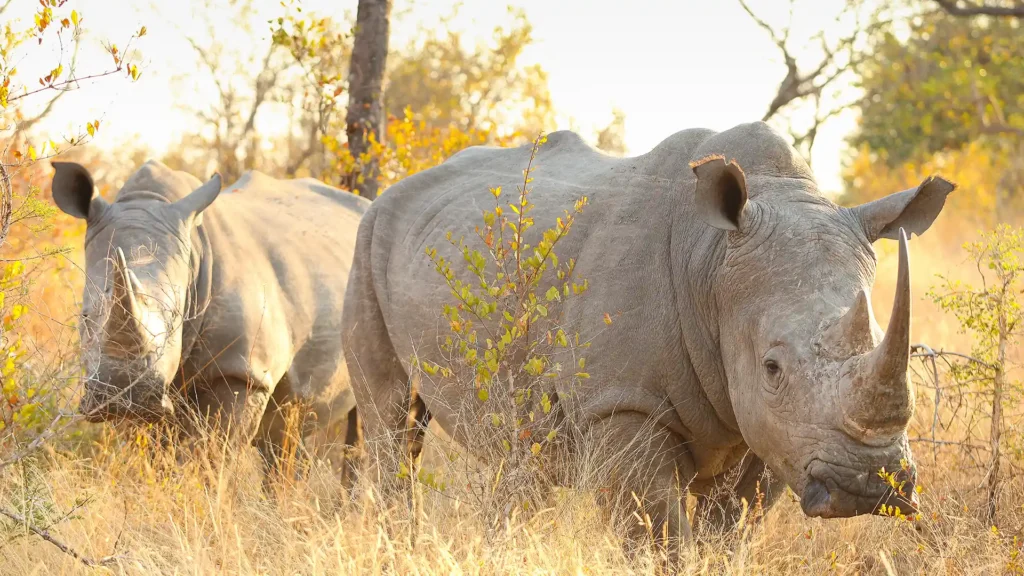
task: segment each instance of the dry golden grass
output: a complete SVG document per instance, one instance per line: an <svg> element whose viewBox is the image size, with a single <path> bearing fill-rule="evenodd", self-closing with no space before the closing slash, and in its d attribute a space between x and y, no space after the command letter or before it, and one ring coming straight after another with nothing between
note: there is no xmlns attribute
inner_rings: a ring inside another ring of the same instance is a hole
<svg viewBox="0 0 1024 576"><path fill-rule="evenodd" d="M105 429L100 438L40 454L33 462L0 470L0 506L33 517L55 537L89 558L114 557L105 567L90 568L15 523L0 519L0 575L60 574L658 574L664 569L661 553L653 547L628 557L622 550L621 539L587 494L561 490L548 507L530 515L518 514L496 529L481 510L458 499L467 479L449 473L449 487L443 495L418 487L424 506L415 516L406 509L378 512L366 481L350 496L327 471L318 470L306 481L277 483L273 499L264 495L254 449L219 451L210 459L154 449L141 440ZM1012 478L1002 484L998 531L984 521L984 470L973 466L960 451L914 444L924 489L921 520L911 523L876 517L835 520L806 519L792 494L788 494L756 525L746 525L726 536L701 537L676 569L685 574L1024 574L1024 477ZM975 237L974 230L950 228L912 240L915 341L951 350L970 350L970 341L924 296L938 273L971 280L975 271L964 265L959 243ZM876 317L883 327L887 324L896 274L895 243L880 242L878 276L873 294ZM919 389L913 436L927 436L932 406ZM445 459L428 448L427 467L444 469ZM940 437L954 440L960 431L953 429ZM47 316L65 317L47 308Z"/></svg>
<svg viewBox="0 0 1024 576"><path fill-rule="evenodd" d="M562 491L549 508L530 515L517 515L493 530L475 507L458 503L460 482L452 482L443 495L417 488L424 503L415 522L406 508L378 514L364 481L353 498L340 489L328 472L318 469L305 481L277 483L274 498L264 496L254 450L216 452L212 457L194 457L148 446L146 437L129 438L109 432L86 449L63 453L50 451L29 465L0 471L0 506L21 511L51 507L43 516L57 522L49 530L53 535L89 558L114 557L104 568L89 568L34 535L26 535L8 521L0 541L0 574L537 574L662 574L662 555L652 546L628 558L609 524L586 494ZM794 497L789 493L755 526L747 525L725 537L701 538L677 568L687 574L807 573L872 574L994 574L1024 572L1020 549L1024 528L1024 482L1019 478L1003 485L999 532L984 524L980 479L958 474L955 455L948 454L937 464L923 460L923 518L914 524L875 516L835 521L804 518ZM426 455L427 467L443 461L436 453ZM61 517L85 501L68 519Z"/></svg>

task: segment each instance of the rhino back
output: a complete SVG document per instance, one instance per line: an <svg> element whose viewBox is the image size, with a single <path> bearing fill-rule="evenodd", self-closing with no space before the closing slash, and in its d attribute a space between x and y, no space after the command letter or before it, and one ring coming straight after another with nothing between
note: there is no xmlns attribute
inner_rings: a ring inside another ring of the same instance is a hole
<svg viewBox="0 0 1024 576"><path fill-rule="evenodd" d="M225 190L203 217L213 254L212 300L203 320L202 344L194 354L193 363L207 379L247 372L273 386L285 376L295 395L313 398L347 378L340 348L340 320L358 223L369 202L311 180L280 180L252 171Z"/></svg>
<svg viewBox="0 0 1024 576"><path fill-rule="evenodd" d="M581 298L570 299L564 309L567 325L593 341L587 366L591 375L578 407L588 417L598 418L614 410L633 410L662 416L665 423L688 438L695 432L721 437L724 444L735 444L734 436L721 428L713 406L693 389L696 379L683 338L671 271L675 261L686 265L688 247L672 245L673 224L692 230L695 246L707 227L695 225L688 195L694 180L688 163L713 132L708 130L689 130L677 133L646 154L631 158L611 158L591 149L572 132L553 133L535 158L531 197L535 226L526 238L532 245L543 230L549 228L584 194L590 203L556 251L561 261L576 257L578 276L589 280L590 290ZM392 187L370 208L374 214L370 261L374 286L391 340L401 361L407 364L414 348L422 358L435 351L441 305L452 300L448 288L423 251L434 247L468 280L460 255L445 238L448 231L479 249L483 243L474 236L482 211L495 209L490 187L502 186L502 206L511 201L530 157L529 146L514 149L470 148L435 168L409 178ZM443 406L431 406L442 426L457 415L446 414ZM689 415L680 417L674 407L684 404ZM605 312L614 320L610 326L604 322ZM424 382L425 394L431 384Z"/></svg>

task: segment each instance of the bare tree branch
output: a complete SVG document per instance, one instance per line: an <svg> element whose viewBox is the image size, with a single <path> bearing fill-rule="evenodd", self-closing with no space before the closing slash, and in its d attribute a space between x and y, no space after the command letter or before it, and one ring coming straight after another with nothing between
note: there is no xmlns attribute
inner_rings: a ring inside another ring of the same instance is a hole
<svg viewBox="0 0 1024 576"><path fill-rule="evenodd" d="M996 368L992 364L966 354L941 350L935 351L928 347L922 344L913 344L911 347L912 357L936 357L951 356L958 357L988 368ZM917 350L924 350L924 352L917 352Z"/></svg>
<svg viewBox="0 0 1024 576"><path fill-rule="evenodd" d="M787 24L780 32L756 14L749 6L746 0L738 0L741 6L759 27L767 31L772 40L781 51L787 73L780 83L776 94L761 120L766 121L772 118L782 109L795 101L808 97L819 97L823 89L845 73L859 65L864 55L857 54L854 48L857 41L865 35L890 24L890 20L877 19L866 26L861 25L859 15L850 35L839 39L832 47L823 33L817 35L812 38L820 42L823 55L820 61L806 72L800 71L796 58L790 50L788 43L791 25ZM792 14L794 0L790 0L790 13ZM843 54L848 54L845 62L839 57ZM837 15L837 21L847 12Z"/></svg>
<svg viewBox="0 0 1024 576"><path fill-rule="evenodd" d="M42 529L35 526L26 518L14 512L0 506L0 515L5 516L24 527L29 531L51 544L66 554L76 559L86 566L93 567L102 566L110 564L121 558L120 556L108 556L96 559L83 555L51 534L48 529Z"/></svg>
<svg viewBox="0 0 1024 576"><path fill-rule="evenodd" d="M243 127L241 135L246 137L253 129L256 116L260 107L263 103L269 93L276 85L278 77L282 70L279 68L271 68L270 64L273 56L277 50L277 46L273 43L271 43L264 59L262 69L255 82L255 92L253 101L250 112Z"/></svg>
<svg viewBox="0 0 1024 576"><path fill-rule="evenodd" d="M13 211L13 190L10 175L4 163L0 160L0 246L5 241L9 233Z"/></svg>
<svg viewBox="0 0 1024 576"><path fill-rule="evenodd" d="M786 26L780 38L774 28L754 13L745 0L738 0L741 6L754 21L762 28L767 31L776 45L788 56L788 50L786 46L790 30L790 26ZM792 15L794 0L790 0L790 15Z"/></svg>
<svg viewBox="0 0 1024 576"><path fill-rule="evenodd" d="M197 54L202 62L209 70L220 95L222 100L228 91L221 82L218 64L215 56L211 55L208 50L201 46L189 35L183 33L183 36Z"/></svg>
<svg viewBox="0 0 1024 576"><path fill-rule="evenodd" d="M935 0L938 5L946 12L952 16L965 17L982 16L980 15L1000 17L1024 17L1024 4L1018 3L1016 7L1002 6L993 6L984 4L978 5L958 0Z"/></svg>

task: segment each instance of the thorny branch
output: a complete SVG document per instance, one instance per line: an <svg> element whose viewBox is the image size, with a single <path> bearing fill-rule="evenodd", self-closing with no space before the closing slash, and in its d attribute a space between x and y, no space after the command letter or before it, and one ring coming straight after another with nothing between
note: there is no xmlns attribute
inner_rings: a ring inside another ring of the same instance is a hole
<svg viewBox="0 0 1024 576"><path fill-rule="evenodd" d="M935 351L923 344L915 344L911 346L912 357L935 357L952 356L964 359L990 369L996 368L992 364L972 356L961 353L942 350ZM923 352L917 352L917 350L923 350Z"/></svg>
<svg viewBox="0 0 1024 576"><path fill-rule="evenodd" d="M926 382L932 382L924 385L934 390L934 402L930 435L926 437L920 436L910 438L909 442L931 444L934 458L936 458L939 447L957 447L976 467L986 469L986 479L995 465L990 456L987 462L981 462L975 457L977 453L993 453L993 448L969 441L975 434L975 426L979 423L978 418L991 418L991 413L982 407L976 407L969 409L964 417L963 424L966 431L961 439L942 439L938 437L939 430L948 430L964 406L965 397L975 394L989 394L983 390L964 390L969 384L979 382L990 382L993 378L982 376L966 380L957 380L951 385L941 385L937 360L942 359L948 367L952 367L957 360L971 363L991 371L997 367L993 364L967 354L934 349L923 343L911 344L911 358L922 358L930 374L922 379ZM955 394L947 394L947 402L952 412L948 422L942 423L939 416L943 400L944 390L958 390Z"/></svg>

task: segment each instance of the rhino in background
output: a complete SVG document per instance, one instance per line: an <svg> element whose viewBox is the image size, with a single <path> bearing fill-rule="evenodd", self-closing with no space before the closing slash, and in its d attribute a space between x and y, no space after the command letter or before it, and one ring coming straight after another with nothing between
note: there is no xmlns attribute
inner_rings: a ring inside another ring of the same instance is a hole
<svg viewBox="0 0 1024 576"><path fill-rule="evenodd" d="M177 419L195 431L195 424L216 424L243 442L255 442L269 467L275 464L286 428L282 408L295 399L310 403L316 428L340 431L339 421L347 416L344 443L355 444L359 433L352 392L341 348L340 319L358 223L370 202L312 179L278 180L252 170L223 192L219 174L204 184L190 175L150 160L129 178L111 204L97 194L88 169L70 162L54 162L53 199L62 212L87 220L85 243L86 282L79 325L85 374L84 393L79 410L90 421L116 420L147 421Z"/></svg>
<svg viewBox="0 0 1024 576"><path fill-rule="evenodd" d="M712 522L728 523L737 509L714 497L716 487L739 476L736 489L749 500L767 467L776 481L762 483L769 504L788 483L808 516L845 517L879 512L882 504L898 506L907 514L916 509L915 467L906 431L914 407L908 377L911 308L907 235L923 233L938 215L954 185L936 176L914 188L853 208L839 207L820 194L809 166L778 133L760 121L721 132L694 128L674 134L645 155L616 159L596 152L571 132L552 133L535 160L531 216L539 223L552 222L582 194L591 203L559 246L559 260L576 259L576 273L590 282L589 292L564 304L564 325L591 341L586 367L591 377L568 389L557 383L558 407L575 428L600 432L610 454L633 452L638 472L608 481L607 504L622 503L625 515L636 511L630 493L647 494L655 533L687 538L691 531L676 478L696 496ZM406 426L406 406L416 402L450 434L472 450L472 439L460 434L460 408L476 403L473 387L448 387L423 377L415 400L407 383L411 357L442 363L437 307L450 300L449 287L423 252L430 246L449 262L462 260L445 236L472 238L482 210L493 205L492 188L515 189L531 156L530 146L511 149L473 147L394 185L372 204L360 225L343 320L343 340L367 442L389 442ZM875 322L869 299L877 265L872 243L883 238L899 241L898 285L891 319L884 333ZM882 467L905 482L902 493L893 491L877 474ZM606 327L604 313L623 313Z"/></svg>

